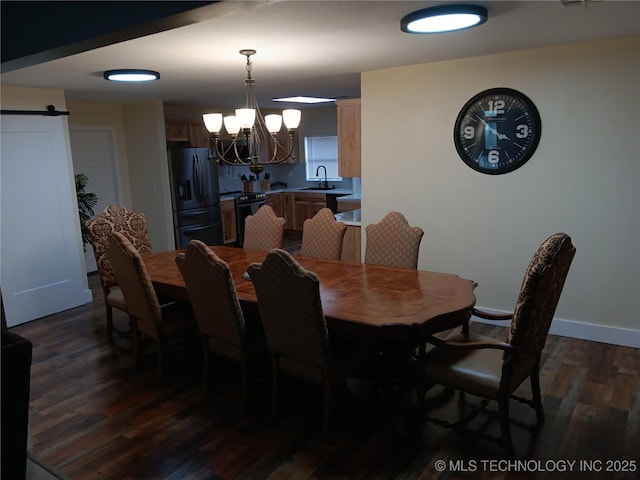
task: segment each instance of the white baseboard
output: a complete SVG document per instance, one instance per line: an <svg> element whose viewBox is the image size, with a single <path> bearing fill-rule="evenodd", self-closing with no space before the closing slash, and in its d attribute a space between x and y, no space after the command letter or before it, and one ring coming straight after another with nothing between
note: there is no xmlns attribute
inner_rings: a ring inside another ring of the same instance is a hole
<svg viewBox="0 0 640 480"><path fill-rule="evenodd" d="M92 302L93 300L92 290L89 288L90 289L85 289L83 293L85 298L85 304L88 303Z"/></svg>
<svg viewBox="0 0 640 480"><path fill-rule="evenodd" d="M636 330L616 327L599 325L555 318L553 319L550 329L550 333L556 335L592 341L636 348L640 348L640 330ZM501 326L507 326L508 322L491 321L472 316L472 320L478 322ZM479 310L495 313L510 313L508 312L478 307Z"/></svg>

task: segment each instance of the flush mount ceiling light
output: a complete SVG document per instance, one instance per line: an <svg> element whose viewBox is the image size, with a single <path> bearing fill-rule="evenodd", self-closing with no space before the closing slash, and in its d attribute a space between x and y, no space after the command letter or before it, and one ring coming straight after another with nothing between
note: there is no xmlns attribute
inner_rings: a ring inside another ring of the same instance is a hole
<svg viewBox="0 0 640 480"><path fill-rule="evenodd" d="M298 96L293 97L273 98L272 101L277 102L302 103L307 104L324 103L329 102L333 102L337 99L333 98L322 98L318 97Z"/></svg>
<svg viewBox="0 0 640 480"><path fill-rule="evenodd" d="M113 70L104 71L103 77L105 80L123 82L145 82L157 80L160 78L160 74L156 71L139 69L117 69Z"/></svg>
<svg viewBox="0 0 640 480"><path fill-rule="evenodd" d="M445 5L427 8L409 14L402 18L401 23L401 31L409 33L438 33L466 29L482 24L487 20L487 11L484 7L472 5Z"/></svg>

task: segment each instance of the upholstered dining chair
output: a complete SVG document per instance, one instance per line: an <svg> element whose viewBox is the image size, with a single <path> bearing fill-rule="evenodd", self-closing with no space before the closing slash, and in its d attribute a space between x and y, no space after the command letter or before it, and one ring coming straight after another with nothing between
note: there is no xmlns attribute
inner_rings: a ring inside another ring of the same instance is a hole
<svg viewBox="0 0 640 480"><path fill-rule="evenodd" d="M202 338L204 363L203 391L207 394L211 356L212 354L224 357L240 364L242 373L241 414L245 413L249 363L255 364L261 357L268 361L268 352L262 331L249 334L229 266L201 241L193 239L188 245L185 253L179 254L175 259L184 278L188 294Z"/></svg>
<svg viewBox="0 0 640 480"><path fill-rule="evenodd" d="M262 205L255 214L245 218L245 230L244 235L243 248L269 251L274 248L282 248L282 243L286 221L283 217L278 217L269 205Z"/></svg>
<svg viewBox="0 0 640 480"><path fill-rule="evenodd" d="M276 418L280 372L322 386L324 393L324 408L323 425L326 436L329 432L332 398L334 390L349 372L358 372L364 364L358 363L365 358L356 356L354 351L345 351L332 348L320 296L319 279L315 274L306 270L286 251L279 249L272 249L262 264L252 263L247 270L254 285L261 317L271 357L272 371L272 418Z"/></svg>
<svg viewBox="0 0 640 480"><path fill-rule="evenodd" d="M161 306L141 255L123 233L114 232L109 236L108 255L114 274L122 291L132 323L134 360L134 368L138 369L140 358L142 336L150 338L157 344L157 380L160 385L164 373L166 349L168 341L179 338L187 338L197 332L197 327L191 306L185 303L172 303Z"/></svg>
<svg viewBox="0 0 640 480"><path fill-rule="evenodd" d="M513 397L535 408L538 426L545 420L539 381L540 358L565 281L576 250L567 234L556 233L544 241L534 255L526 271L513 313L500 315L492 314L475 309L473 313L478 317L493 320L512 320L507 340L502 341L469 333L455 333L443 340L433 336L428 340L437 346L427 354L424 363L427 384L441 384L483 398L497 401L501 430L501 441L510 457L515 454L510 431L509 402ZM532 400L514 396L514 392L528 377L531 382ZM452 425L447 422L434 421L442 425ZM466 426L464 420L456 426Z"/></svg>
<svg viewBox="0 0 640 480"><path fill-rule="evenodd" d="M364 263L377 265L411 269L417 268L419 250L424 231L418 226L411 227L405 217L399 212L389 212L378 224L370 224L366 226L366 242Z"/></svg>
<svg viewBox="0 0 640 480"><path fill-rule="evenodd" d="M113 232L119 232L126 236L136 250L143 256L151 253L152 249L148 234L145 216L144 214L131 211L119 205L110 205L94 219L87 221L85 225L90 235L104 297L107 319L107 332L109 340L113 338L113 332L123 333L114 328L113 319L113 307L127 313L127 309L124 298L115 278L107 252L109 235Z"/></svg>
<svg viewBox="0 0 640 480"><path fill-rule="evenodd" d="M326 259L341 260L343 240L346 230L346 225L342 222L337 222L330 208L323 208L316 213L313 217L304 221L300 255Z"/></svg>

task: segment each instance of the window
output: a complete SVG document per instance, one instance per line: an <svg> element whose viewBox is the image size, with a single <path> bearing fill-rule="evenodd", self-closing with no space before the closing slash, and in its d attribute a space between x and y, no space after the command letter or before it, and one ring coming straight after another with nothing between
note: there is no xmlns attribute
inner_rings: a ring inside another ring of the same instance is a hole
<svg viewBox="0 0 640 480"><path fill-rule="evenodd" d="M342 180L338 173L337 136L314 136L305 138L306 181L316 181L320 180L324 181L324 172L321 168L318 176L316 176L316 171L321 164L326 168L327 180L338 181Z"/></svg>

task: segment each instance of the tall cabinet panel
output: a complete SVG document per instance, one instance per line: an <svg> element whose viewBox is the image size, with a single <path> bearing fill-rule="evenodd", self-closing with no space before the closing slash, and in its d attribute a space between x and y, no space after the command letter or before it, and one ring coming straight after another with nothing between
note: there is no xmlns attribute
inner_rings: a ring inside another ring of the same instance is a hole
<svg viewBox="0 0 640 480"><path fill-rule="evenodd" d="M336 100L337 110L337 125L338 147L339 175L342 177L361 177L361 99Z"/></svg>

